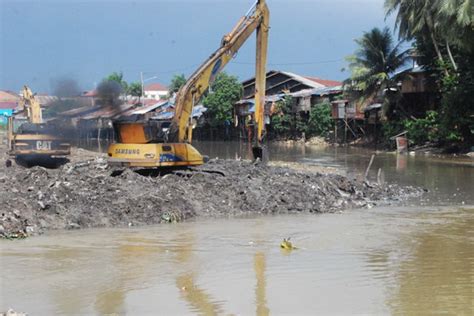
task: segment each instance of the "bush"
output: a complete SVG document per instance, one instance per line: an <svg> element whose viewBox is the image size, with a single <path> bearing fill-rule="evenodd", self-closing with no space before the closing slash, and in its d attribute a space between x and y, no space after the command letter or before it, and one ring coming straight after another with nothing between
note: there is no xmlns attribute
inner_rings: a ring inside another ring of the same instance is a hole
<svg viewBox="0 0 474 316"><path fill-rule="evenodd" d="M405 130L404 127L403 123L397 120L398 121L384 121L382 124L381 129L383 137L382 138L382 144L387 147L390 148L394 148L396 144L393 140L392 137L399 134Z"/></svg>
<svg viewBox="0 0 474 316"><path fill-rule="evenodd" d="M234 103L241 98L242 90L242 86L237 77L229 75L224 72L217 74L216 80L211 84L212 92L203 98L202 104L208 108L206 116L209 120L210 125L213 127L217 127L224 126L225 121L233 121L232 112Z"/></svg>
<svg viewBox="0 0 474 316"><path fill-rule="evenodd" d="M439 119L438 112L434 111L428 111L425 118L418 119L414 120L403 120L403 126L407 132L408 138L411 141L415 144L423 144L428 141L435 142L439 141L440 136L439 125Z"/></svg>
<svg viewBox="0 0 474 316"><path fill-rule="evenodd" d="M291 135L295 127L295 118L292 112L293 98L290 96L285 96L284 98L276 103L275 114L271 118L271 123L273 130L277 136L287 138Z"/></svg>
<svg viewBox="0 0 474 316"><path fill-rule="evenodd" d="M325 136L332 130L334 122L332 118L331 111L331 107L330 103L320 103L322 104L317 104L312 107L310 111L309 118L307 126L307 132L308 136Z"/></svg>

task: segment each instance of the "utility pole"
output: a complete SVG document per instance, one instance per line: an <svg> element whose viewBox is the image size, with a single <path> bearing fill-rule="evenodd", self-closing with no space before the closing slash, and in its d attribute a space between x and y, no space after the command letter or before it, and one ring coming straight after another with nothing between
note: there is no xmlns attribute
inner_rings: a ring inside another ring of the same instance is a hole
<svg viewBox="0 0 474 316"><path fill-rule="evenodd" d="M146 72L141 71L140 73L141 85L141 94L143 99L145 97L144 92L144 84L146 81L158 78L159 77L155 76L148 78L144 78L143 75L144 73L148 73Z"/></svg>
<svg viewBox="0 0 474 316"><path fill-rule="evenodd" d="M143 76L143 72L140 72L141 82L141 95L143 99L144 97L144 83Z"/></svg>

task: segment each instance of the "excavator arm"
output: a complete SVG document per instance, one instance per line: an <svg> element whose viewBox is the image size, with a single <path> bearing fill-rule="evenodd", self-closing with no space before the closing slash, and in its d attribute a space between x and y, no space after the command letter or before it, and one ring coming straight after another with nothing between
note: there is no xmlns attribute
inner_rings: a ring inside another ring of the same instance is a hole
<svg viewBox="0 0 474 316"><path fill-rule="evenodd" d="M22 91L22 97L19 102L18 107L19 112L27 110L27 117L29 122L35 124L39 124L43 123L41 107L39 103L35 98L33 93L29 87L25 85Z"/></svg>
<svg viewBox="0 0 474 316"><path fill-rule="evenodd" d="M235 55L239 49L255 30L257 31L256 72L256 82L255 113L256 130L254 143L255 147L259 145L262 139L264 124L264 116L265 78L266 73L265 68L267 56L267 49L269 25L269 10L264 0L258 0L252 7L245 16L241 18L237 24L231 32L223 37L221 45L190 77L185 84L178 92L175 104L175 114L170 131L170 141L191 142L192 138L192 125L190 121L193 108L212 83L217 75Z"/></svg>

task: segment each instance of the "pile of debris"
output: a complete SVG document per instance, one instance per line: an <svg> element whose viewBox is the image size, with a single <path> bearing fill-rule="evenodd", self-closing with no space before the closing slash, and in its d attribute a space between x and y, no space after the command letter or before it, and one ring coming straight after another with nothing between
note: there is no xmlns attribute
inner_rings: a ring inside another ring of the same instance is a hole
<svg viewBox="0 0 474 316"><path fill-rule="evenodd" d="M212 160L204 166L190 170L182 170L159 175L140 174L129 169L119 170L108 167L105 158L98 158L73 162L54 170L37 167L27 169L16 166L0 170L0 199L3 203L0 218L0 236L8 238L20 238L54 229L76 229L80 228L130 226L182 221L197 216L215 217L220 216L241 216L258 214L307 213L325 213L351 208L370 207L377 203L387 203L420 193L419 189L376 185L349 179L341 175L296 170L284 167L266 166L248 161L226 160Z"/></svg>

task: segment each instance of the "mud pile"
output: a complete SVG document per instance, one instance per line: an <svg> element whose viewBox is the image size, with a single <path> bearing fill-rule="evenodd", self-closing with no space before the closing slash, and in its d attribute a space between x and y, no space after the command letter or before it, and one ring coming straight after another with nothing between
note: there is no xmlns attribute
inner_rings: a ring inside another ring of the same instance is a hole
<svg viewBox="0 0 474 316"><path fill-rule="evenodd" d="M108 168L105 158L98 157L84 161L74 161L54 170L37 167L27 169L17 166L0 169L0 198L2 205L0 216L0 236L10 238L39 234L47 230L142 225L181 221L198 216L216 217L221 216L242 216L258 214L307 213L322 213L357 207L364 207L403 199L411 195L420 193L419 189L377 185L348 179L341 175L325 174L257 164L247 161L225 160L213 160L194 171L178 171L158 176L143 176L129 169L121 170Z"/></svg>

